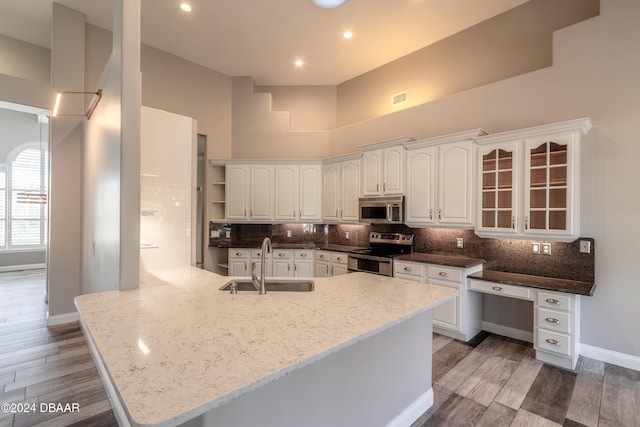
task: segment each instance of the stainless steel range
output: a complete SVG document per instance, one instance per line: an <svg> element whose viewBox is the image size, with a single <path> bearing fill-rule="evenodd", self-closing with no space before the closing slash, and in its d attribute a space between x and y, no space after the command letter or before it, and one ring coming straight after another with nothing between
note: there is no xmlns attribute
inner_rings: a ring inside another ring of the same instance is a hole
<svg viewBox="0 0 640 427"><path fill-rule="evenodd" d="M414 252L414 234L392 233L370 232L369 237L369 248L364 250L352 251L348 253L348 267L349 271L361 271L388 276L393 276L393 258L400 255Z"/></svg>

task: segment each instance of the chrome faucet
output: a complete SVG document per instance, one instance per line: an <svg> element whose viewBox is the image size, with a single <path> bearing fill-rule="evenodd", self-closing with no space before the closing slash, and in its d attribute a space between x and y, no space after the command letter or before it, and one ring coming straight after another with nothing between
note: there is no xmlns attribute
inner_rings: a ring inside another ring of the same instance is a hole
<svg viewBox="0 0 640 427"><path fill-rule="evenodd" d="M255 273L255 263L252 264L252 282L257 291L259 291L260 295L266 295L265 277L266 273L265 254L272 252L272 248L271 241L269 237L265 237L262 243L260 255L261 259L261 265L260 278L257 277Z"/></svg>

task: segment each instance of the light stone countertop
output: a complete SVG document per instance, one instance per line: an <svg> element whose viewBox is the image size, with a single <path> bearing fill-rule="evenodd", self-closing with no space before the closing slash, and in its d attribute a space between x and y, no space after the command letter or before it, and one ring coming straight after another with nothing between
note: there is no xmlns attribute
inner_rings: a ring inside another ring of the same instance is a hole
<svg viewBox="0 0 640 427"><path fill-rule="evenodd" d="M265 297L253 292L239 292L235 295L218 289L230 279L191 266L142 277L140 289L123 292L111 292L83 295L76 297L76 305L86 332L94 343L133 425L173 426L189 420L276 379L450 299L456 290L365 273L352 273L331 278L314 278L315 290L311 292L269 292Z"/></svg>

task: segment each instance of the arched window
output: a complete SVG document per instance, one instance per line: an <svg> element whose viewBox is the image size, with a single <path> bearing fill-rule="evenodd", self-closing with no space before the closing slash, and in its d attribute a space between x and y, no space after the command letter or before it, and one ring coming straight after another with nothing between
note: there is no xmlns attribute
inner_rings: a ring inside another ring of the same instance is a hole
<svg viewBox="0 0 640 427"><path fill-rule="evenodd" d="M28 142L17 147L9 154L5 167L0 166L0 234L0 248L7 250L14 250L46 247L47 228L48 160L48 153L46 144L38 142Z"/></svg>

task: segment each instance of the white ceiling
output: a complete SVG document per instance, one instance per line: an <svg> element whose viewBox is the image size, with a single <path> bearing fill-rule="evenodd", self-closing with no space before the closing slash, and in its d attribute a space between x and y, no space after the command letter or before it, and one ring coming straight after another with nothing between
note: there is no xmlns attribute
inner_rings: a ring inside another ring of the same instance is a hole
<svg viewBox="0 0 640 427"><path fill-rule="evenodd" d="M344 6L334 9L320 9L309 0L189 0L194 10L188 14L179 9L179 0L142 0L142 41L146 44L231 76L252 76L258 85L334 85L345 81L467 28L521 4L529 0L349 0ZM0 33L18 39L45 47L50 47L52 0L0 0ZM111 30L112 2L108 0L58 0L62 4L87 14L87 22ZM296 59L304 59L305 65L297 70L293 64ZM345 40L342 36L345 30L353 31L353 39Z"/></svg>

